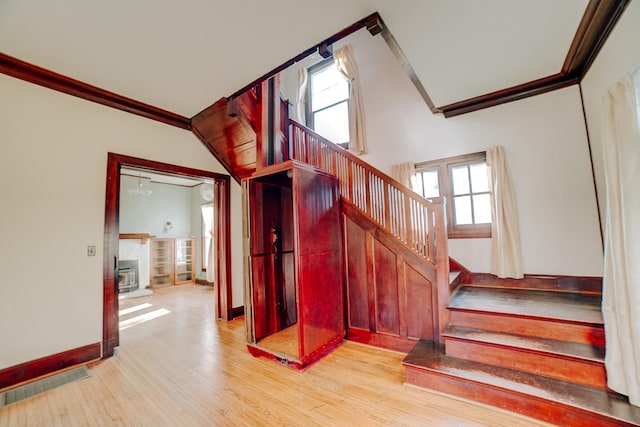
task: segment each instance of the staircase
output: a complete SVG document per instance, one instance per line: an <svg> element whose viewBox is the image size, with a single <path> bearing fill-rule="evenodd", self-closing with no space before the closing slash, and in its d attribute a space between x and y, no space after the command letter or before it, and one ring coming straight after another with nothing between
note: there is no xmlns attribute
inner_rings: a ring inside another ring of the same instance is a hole
<svg viewBox="0 0 640 427"><path fill-rule="evenodd" d="M348 295L347 324L348 339L409 353L403 362L406 372L406 383L480 402L560 425L640 426L640 408L631 406L625 397L607 390L604 363L604 330L601 312L601 283L571 278L530 277L520 281L502 281L490 275L473 275L448 257L443 200L427 201L363 161L292 120L288 120L289 158L327 171L338 178L343 204L346 262L346 290ZM250 175L256 166L255 122L260 115L254 108L255 97L246 96L246 103L239 103L232 118L226 117L229 109L223 100L206 110L193 124L200 138L238 180Z"/></svg>
<svg viewBox="0 0 640 427"><path fill-rule="evenodd" d="M504 288L498 282L492 286L488 284L466 284L459 287L452 296L447 308L450 321L444 329L440 344L422 339L409 353L404 361L407 383L491 405L557 424L570 426L599 425L607 426L640 425L640 408L631 406L625 397L607 390L604 363L604 329L600 307L602 297L598 294L573 291L532 288Z"/></svg>

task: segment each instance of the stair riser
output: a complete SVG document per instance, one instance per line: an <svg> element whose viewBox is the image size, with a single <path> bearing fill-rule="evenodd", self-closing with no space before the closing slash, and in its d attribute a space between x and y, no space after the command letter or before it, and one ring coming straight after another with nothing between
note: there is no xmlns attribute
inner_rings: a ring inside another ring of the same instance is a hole
<svg viewBox="0 0 640 427"><path fill-rule="evenodd" d="M631 424L612 419L605 416L584 411L554 401L541 399L511 390L489 386L475 382L417 367L405 365L406 373L406 383L424 388L452 395L458 398L468 399L504 409L559 425L576 427L591 426L603 426L608 427L631 426Z"/></svg>
<svg viewBox="0 0 640 427"><path fill-rule="evenodd" d="M471 312L449 309L450 315L450 325L482 329L493 331L547 339L552 339L601 346L605 346L604 328L600 326L594 326L522 317L506 316L498 314L490 314L482 312Z"/></svg>
<svg viewBox="0 0 640 427"><path fill-rule="evenodd" d="M607 390L606 381L606 372L603 363L585 360L561 358L553 355L527 350L487 343L456 339L448 337L445 342L446 355L459 358L534 374Z"/></svg>

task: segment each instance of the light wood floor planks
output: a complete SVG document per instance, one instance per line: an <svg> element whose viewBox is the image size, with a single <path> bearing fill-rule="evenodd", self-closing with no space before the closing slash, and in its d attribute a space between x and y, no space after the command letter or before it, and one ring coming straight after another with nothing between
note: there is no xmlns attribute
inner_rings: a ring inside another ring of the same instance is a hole
<svg viewBox="0 0 640 427"><path fill-rule="evenodd" d="M545 424L508 413L446 397L403 385L402 354L348 342L301 373L272 361L252 357L246 349L244 318L225 323L213 320L213 289L196 285L184 285L156 291L152 296L121 301L121 310L148 304L152 305L122 316L122 320L129 320L121 334L121 344L115 356L92 366L92 378L72 383L0 410L0 426L251 426L274 425L302 426L541 426Z"/></svg>

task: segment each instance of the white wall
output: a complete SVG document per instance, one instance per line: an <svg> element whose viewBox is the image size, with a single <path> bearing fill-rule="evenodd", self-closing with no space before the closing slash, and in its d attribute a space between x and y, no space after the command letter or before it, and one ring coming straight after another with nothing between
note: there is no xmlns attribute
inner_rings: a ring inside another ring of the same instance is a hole
<svg viewBox="0 0 640 427"><path fill-rule="evenodd" d="M0 237L0 271L4 272L0 289L0 369L102 340L102 272L107 152L112 152L189 167L225 173L222 167L190 132L72 97L0 74L0 138L4 159L0 174ZM236 301L242 301L242 266L240 186L232 182L232 279ZM87 257L87 245L97 245L96 257Z"/></svg>
<svg viewBox="0 0 640 427"><path fill-rule="evenodd" d="M640 1L631 1L604 45L582 82L583 96L593 158L601 213L604 221L605 185L602 152L604 113L603 97L608 89L627 74L633 73L640 65Z"/></svg>
<svg viewBox="0 0 640 427"><path fill-rule="evenodd" d="M419 162L485 150L494 145L505 146L518 198L525 274L602 275L602 250L588 147L578 87L574 86L539 96L448 119L432 114L381 37L371 37L364 29L341 42L352 44L359 67L365 107L369 153L361 157L384 172L389 173L392 165L405 162ZM474 272L488 272L490 263L490 239L451 239L449 243L451 256ZM292 78L284 75L285 88L290 87ZM423 81L424 86L429 90L429 81Z"/></svg>
<svg viewBox="0 0 640 427"><path fill-rule="evenodd" d="M157 237L175 237L179 238L188 237L192 234L191 214L192 206L191 188L182 186L151 182L148 188L153 192L148 196L139 196L127 194L128 189L137 187L138 179L133 177L122 175L121 180L119 228L120 233L148 233ZM167 221L171 222L173 226L169 231L164 227Z"/></svg>

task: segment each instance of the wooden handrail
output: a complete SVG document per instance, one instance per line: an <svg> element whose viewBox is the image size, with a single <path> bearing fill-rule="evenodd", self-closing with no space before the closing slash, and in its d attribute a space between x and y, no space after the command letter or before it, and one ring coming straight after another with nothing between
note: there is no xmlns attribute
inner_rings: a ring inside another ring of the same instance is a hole
<svg viewBox="0 0 640 427"><path fill-rule="evenodd" d="M293 159L313 165L330 173L338 178L342 197L354 205L385 230L390 233L416 254L435 265L436 261L436 254L447 259L446 245L437 239L438 234L446 236L446 225L444 221L434 222L437 217L445 218L443 198L426 199L349 152L324 138L310 129L290 119L291 147L291 155Z"/></svg>

